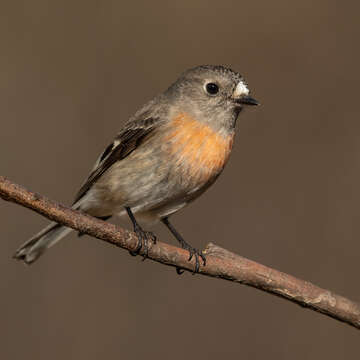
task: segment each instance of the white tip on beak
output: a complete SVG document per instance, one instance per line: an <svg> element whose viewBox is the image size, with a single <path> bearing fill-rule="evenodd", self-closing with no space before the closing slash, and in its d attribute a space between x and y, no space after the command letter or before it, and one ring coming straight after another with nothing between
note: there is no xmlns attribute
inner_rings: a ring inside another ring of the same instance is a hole
<svg viewBox="0 0 360 360"><path fill-rule="evenodd" d="M235 98L239 98L243 96L247 96L249 94L249 90L246 85L243 81L239 81L239 82L236 87L234 91L233 96Z"/></svg>

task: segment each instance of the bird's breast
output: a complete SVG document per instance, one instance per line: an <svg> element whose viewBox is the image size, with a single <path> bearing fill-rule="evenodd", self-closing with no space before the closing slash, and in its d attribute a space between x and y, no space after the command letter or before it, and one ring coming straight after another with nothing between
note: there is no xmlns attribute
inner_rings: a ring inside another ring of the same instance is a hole
<svg viewBox="0 0 360 360"><path fill-rule="evenodd" d="M209 181L220 173L224 167L229 157L233 142L234 134L220 134L206 124L196 120L185 113L180 113L173 118L170 124L168 132L166 136L166 146L171 156L171 160L174 164L176 170L193 182L200 183L205 183Z"/></svg>

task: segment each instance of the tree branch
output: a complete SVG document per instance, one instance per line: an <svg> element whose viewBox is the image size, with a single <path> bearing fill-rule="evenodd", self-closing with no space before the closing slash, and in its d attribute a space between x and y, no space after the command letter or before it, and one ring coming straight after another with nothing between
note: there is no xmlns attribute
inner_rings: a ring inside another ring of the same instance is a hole
<svg viewBox="0 0 360 360"><path fill-rule="evenodd" d="M209 242L204 252L207 257L207 265L200 267L200 274L224 279L244 284L274 294L310 309L321 313L360 329L360 305L350 300L307 282L257 263L230 252ZM0 197L7 201L13 202L33 210L42 215L52 220L122 248L134 251L137 244L136 234L83 213L71 209L35 193L31 192L20 186L11 182L4 177L0 176ZM194 261L188 262L188 251L158 241L156 244L150 244L148 256L151 260L167 265L193 271L195 265Z"/></svg>

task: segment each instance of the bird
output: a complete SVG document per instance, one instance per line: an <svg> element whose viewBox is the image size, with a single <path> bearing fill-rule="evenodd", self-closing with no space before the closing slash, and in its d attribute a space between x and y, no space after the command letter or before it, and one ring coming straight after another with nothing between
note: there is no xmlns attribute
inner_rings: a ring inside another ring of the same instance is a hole
<svg viewBox="0 0 360 360"><path fill-rule="evenodd" d="M244 107L258 105L258 101L250 95L250 90L242 75L228 67L220 65L202 65L187 70L164 91L142 106L126 123L96 161L94 167L76 195L72 208L86 213L103 220L109 220L113 215L129 216L138 239L137 249L130 254L137 255L143 249L143 257L147 256L150 242L156 243L156 235L143 229L143 222L161 222L167 227L183 248L189 252L189 261L195 257L195 272L199 271L201 261L206 267L206 258L203 253L186 242L170 221L170 217L205 192L216 180L222 172L229 158L233 144L237 119ZM45 251L71 232L71 228L53 222L27 241L15 252L14 258L30 264L39 258Z"/></svg>

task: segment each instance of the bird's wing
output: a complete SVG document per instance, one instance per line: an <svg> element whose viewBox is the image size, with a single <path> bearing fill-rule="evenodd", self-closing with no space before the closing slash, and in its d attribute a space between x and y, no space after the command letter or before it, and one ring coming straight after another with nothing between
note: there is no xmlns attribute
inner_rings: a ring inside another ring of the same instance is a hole
<svg viewBox="0 0 360 360"><path fill-rule="evenodd" d="M115 163L125 158L138 147L139 147L144 140L154 131L160 119L154 118L147 118L142 121L133 122L128 124L117 136L114 140L103 152L98 159L91 173L78 192L75 198L74 204L82 198L99 178L106 171Z"/></svg>

